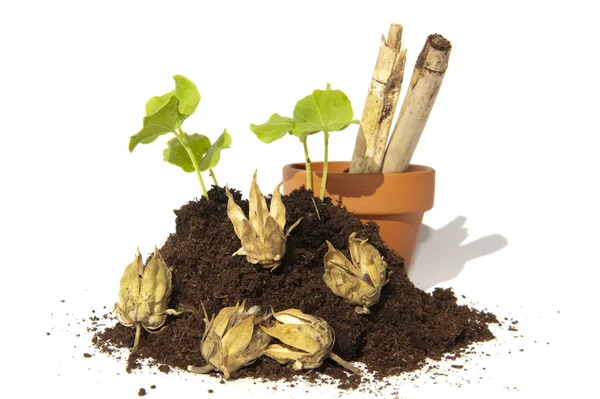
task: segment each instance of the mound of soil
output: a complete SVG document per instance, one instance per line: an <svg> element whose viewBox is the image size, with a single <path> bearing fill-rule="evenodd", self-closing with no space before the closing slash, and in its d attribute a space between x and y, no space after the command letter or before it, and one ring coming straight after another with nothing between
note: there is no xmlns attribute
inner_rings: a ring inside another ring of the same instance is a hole
<svg viewBox="0 0 600 399"><path fill-rule="evenodd" d="M169 308L197 310L178 317L169 317L164 331L158 334L143 333L138 353L130 357L129 368L139 366L137 358L151 358L161 364L184 369L189 365L205 365L199 349L204 328L201 300L209 315L243 300L250 306L259 305L265 310L272 308L276 311L288 308L297 308L325 319L336 332L334 352L346 360L363 362L378 378L419 369L427 358L439 359L444 355L458 352L472 343L494 339L487 323L498 322L494 315L457 304L456 297L450 289L436 289L431 295L415 287L407 277L402 259L394 252L388 249L379 237L377 224L372 223L362 224L360 220L344 209L333 205L330 199L313 201L312 192L301 189L283 197L288 227L302 216L302 221L289 237L284 262L273 272L248 263L243 256L231 256L241 245L226 214L227 199L222 189L214 188L209 193L209 200L191 201L176 212L176 230L160 250L166 262L173 270L173 292ZM384 286L379 303L372 307L370 315L358 315L352 306L332 294L323 282L323 258L327 250L326 239L348 256L348 237L353 231L377 248L388 263L391 273L389 283ZM253 377L277 380L295 375L294 371L267 358L262 358L250 366L239 370L233 377ZM94 337L98 346L133 347L134 330L117 324ZM328 360L318 371L336 378L359 382L360 378L347 376L340 366ZM248 215L248 203L239 192L232 190L238 204Z"/></svg>

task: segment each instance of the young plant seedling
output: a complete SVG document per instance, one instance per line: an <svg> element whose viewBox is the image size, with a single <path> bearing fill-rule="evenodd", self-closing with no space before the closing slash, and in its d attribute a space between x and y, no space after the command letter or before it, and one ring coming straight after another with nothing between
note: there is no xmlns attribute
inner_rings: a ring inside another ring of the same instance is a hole
<svg viewBox="0 0 600 399"><path fill-rule="evenodd" d="M330 83L325 90L315 90L309 95L298 101L294 109L293 118L284 117L274 113L268 121L260 125L251 124L250 129L263 143L270 143L282 138L287 134L292 134L297 137L303 145L306 165L307 180L306 188L312 190L311 168L307 145L307 137L320 132L324 132L324 163L322 184L319 198L323 200L326 186L328 169L328 157L329 133L346 129L352 122L358 125L359 121L353 119L353 112L350 99L340 90L332 90Z"/></svg>
<svg viewBox="0 0 600 399"><path fill-rule="evenodd" d="M186 172L195 172L200 184L204 196L208 197L207 191L201 173L208 170L215 186L219 186L212 169L219 163L221 150L229 148L232 140L226 129L223 132L215 142L211 144L210 139L204 135L196 134L186 134L181 127L182 122L194 113L201 99L197 86L190 80L180 75L174 75L176 89L160 96L152 97L146 104L146 115L143 120L143 128L130 138L129 151L132 152L138 144L148 144L154 141L160 136L170 133L175 134L174 138L168 141L167 146L163 153L164 160L181 168Z"/></svg>

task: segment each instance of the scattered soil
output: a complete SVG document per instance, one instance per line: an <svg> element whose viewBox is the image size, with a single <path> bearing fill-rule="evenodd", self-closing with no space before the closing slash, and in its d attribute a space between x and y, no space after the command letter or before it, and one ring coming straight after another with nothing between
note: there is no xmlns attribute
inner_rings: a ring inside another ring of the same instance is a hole
<svg viewBox="0 0 600 399"><path fill-rule="evenodd" d="M247 262L243 256L231 256L241 245L226 214L227 199L222 189L214 188L209 193L210 200L191 201L176 212L176 229L160 250L166 262L173 270L173 291L169 308L196 310L178 317L168 317L165 330L158 334L143 333L138 353L130 355L127 371L140 366L139 359L152 358L158 364L167 365L165 370L205 364L199 350L204 327L201 300L210 315L244 300L249 306L258 305L266 311L272 307L275 311L293 308L324 318L336 332L335 352L346 360L363 362L379 378L415 370L423 366L426 359L441 359L446 355L459 353L473 343L494 339L487 323L498 323L496 316L458 304L451 289L436 289L431 295L415 287L407 277L402 259L394 252L388 249L379 237L377 224L372 223L362 224L360 220L344 209L333 205L329 198L322 202L312 196L312 192L301 189L283 197L288 227L302 216L302 221L289 237L284 262L273 272ZM389 283L384 286L379 303L372 307L369 315L355 314L354 307L332 294L322 281L324 256L327 250L326 239L348 257L348 236L356 231L359 238L366 238L384 257L391 271ZM267 358L262 358L250 366L239 370L234 377L253 377L270 380L289 379L298 373ZM133 346L134 330L118 324L97 334L94 341L101 348ZM318 372L341 379L341 388L357 387L361 381L360 376L348 376L339 365L327 360ZM235 190L231 190L242 209L248 214L248 202ZM308 378L318 379L318 373L305 373Z"/></svg>

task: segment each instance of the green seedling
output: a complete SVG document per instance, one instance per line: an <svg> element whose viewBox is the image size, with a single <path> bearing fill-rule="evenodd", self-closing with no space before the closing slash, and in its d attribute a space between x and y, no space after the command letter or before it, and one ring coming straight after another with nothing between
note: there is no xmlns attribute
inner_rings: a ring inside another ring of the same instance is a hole
<svg viewBox="0 0 600 399"><path fill-rule="evenodd" d="M297 137L303 145L304 151L307 175L306 188L312 190L311 165L307 144L307 137L320 132L324 132L324 163L322 184L319 198L323 200L326 186L328 170L328 157L329 133L346 129L352 123L358 124L359 120L354 120L351 102L341 90L332 90L329 83L326 90L315 90L309 95L297 102L293 112L293 118L284 117L274 113L268 121L260 125L251 124L250 129L263 143L270 143L280 139L287 134L291 134Z"/></svg>
<svg viewBox="0 0 600 399"><path fill-rule="evenodd" d="M200 184L204 196L209 197L200 172L209 171L214 185L219 186L212 169L219 163L221 150L229 148L232 140L226 129L223 132L215 142L211 144L210 139L204 135L196 134L186 134L181 127L182 122L194 113L200 101L201 97L196 85L188 79L180 75L174 75L176 89L160 96L152 97L146 104L146 115L143 120L143 128L130 138L129 151L132 152L138 144L148 144L154 141L160 136L170 133L175 134L174 138L168 141L167 146L163 153L164 160L179 167L186 172L195 172Z"/></svg>

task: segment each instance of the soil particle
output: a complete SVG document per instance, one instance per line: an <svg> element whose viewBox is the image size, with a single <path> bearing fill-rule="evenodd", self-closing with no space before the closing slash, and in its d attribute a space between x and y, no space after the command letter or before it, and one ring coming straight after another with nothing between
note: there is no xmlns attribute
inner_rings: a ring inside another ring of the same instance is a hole
<svg viewBox="0 0 600 399"><path fill-rule="evenodd" d="M158 367L159 371L164 372L162 373L168 374L170 371L171 370L169 365L165 364L163 364Z"/></svg>
<svg viewBox="0 0 600 399"><path fill-rule="evenodd" d="M498 323L495 315L458 304L452 289L436 289L430 294L415 287L407 277L402 259L394 252L388 249L379 237L378 226L373 223L362 224L360 220L344 209L333 205L330 199L313 201L312 192L302 189L282 197L286 208L287 228L302 216L302 221L292 232L288 239L286 255L281 265L273 272L247 262L245 257L231 255L241 247L227 216L227 199L222 189L213 188L209 193L210 200L191 201L176 211L176 229L160 250L166 262L173 269L173 290L169 307L177 309L195 309L178 317L169 317L161 334L142 333L139 350L129 357L127 371L141 367L139 359L151 358L161 365L160 371L167 372L173 367L184 369L189 365L205 365L199 349L204 329L201 301L209 314L217 314L221 308L246 300L248 306L258 305L267 312L271 307L276 311L293 308L324 318L336 333L334 352L349 362L363 362L376 379L420 369L427 359L440 359L446 355L456 355L473 343L494 339L487 323ZM379 303L372 307L370 315L358 315L353 307L331 293L322 281L324 256L327 250L326 239L348 257L348 238L355 231L359 238L366 238L383 256L391 271L389 283L384 286ZM234 377L253 377L274 381L282 379L291 381L298 373L267 358L261 358L252 365L239 370ZM117 324L113 327L98 333L94 342L102 349L112 345L119 347L132 347L135 330ZM326 361L318 372L340 380L340 388L355 388L361 384L360 376L348 374L333 361ZM241 207L248 214L248 201L241 199L240 191L230 190ZM309 379L320 380L317 372L305 373Z"/></svg>

